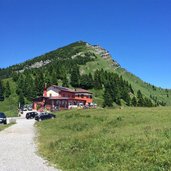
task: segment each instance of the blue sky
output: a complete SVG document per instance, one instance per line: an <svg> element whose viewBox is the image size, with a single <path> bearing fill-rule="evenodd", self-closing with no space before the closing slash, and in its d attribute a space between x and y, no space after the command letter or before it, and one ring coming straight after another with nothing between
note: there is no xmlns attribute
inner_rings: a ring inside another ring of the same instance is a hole
<svg viewBox="0 0 171 171"><path fill-rule="evenodd" d="M76 41L81 40L86 41L92 44L98 44L109 50L115 60L116 60L121 64L120 65L141 78L145 81L158 86L166 88L171 88L171 78L170 80L171 67L171 0L83 0L10 0L0 0L0 68L19 63L49 51Z"/></svg>

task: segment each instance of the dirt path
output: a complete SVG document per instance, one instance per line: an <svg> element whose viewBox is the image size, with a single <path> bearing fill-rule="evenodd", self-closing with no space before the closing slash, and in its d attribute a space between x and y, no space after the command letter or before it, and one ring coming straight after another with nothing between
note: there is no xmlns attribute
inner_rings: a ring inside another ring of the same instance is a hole
<svg viewBox="0 0 171 171"><path fill-rule="evenodd" d="M14 125L0 132L0 170L3 171L58 171L52 167L48 166L46 162L40 157L36 154L36 149L34 144L35 132L34 124L35 120L17 119L17 124Z"/></svg>

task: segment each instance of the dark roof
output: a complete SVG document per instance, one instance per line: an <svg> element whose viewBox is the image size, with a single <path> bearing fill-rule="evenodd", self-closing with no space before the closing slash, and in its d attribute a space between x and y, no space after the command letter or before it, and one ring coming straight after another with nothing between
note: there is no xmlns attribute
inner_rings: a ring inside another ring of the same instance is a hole
<svg viewBox="0 0 171 171"><path fill-rule="evenodd" d="M42 98L46 98L46 99L50 97L42 96L38 96L40 97L32 98L32 100L34 100Z"/></svg>
<svg viewBox="0 0 171 171"><path fill-rule="evenodd" d="M57 88L63 91L65 91L75 93L88 93L93 94L89 91L81 88L72 89L65 87L54 85L50 86L51 88L52 86ZM49 87L48 86L48 88L49 88Z"/></svg>
<svg viewBox="0 0 171 171"><path fill-rule="evenodd" d="M53 86L50 86L47 88L54 86L52 87L55 87L61 90L66 91L74 92L74 90L69 88L55 85L51 85Z"/></svg>
<svg viewBox="0 0 171 171"><path fill-rule="evenodd" d="M84 89L78 88L74 90L76 91L74 92L81 93L88 93L93 94L89 91Z"/></svg>

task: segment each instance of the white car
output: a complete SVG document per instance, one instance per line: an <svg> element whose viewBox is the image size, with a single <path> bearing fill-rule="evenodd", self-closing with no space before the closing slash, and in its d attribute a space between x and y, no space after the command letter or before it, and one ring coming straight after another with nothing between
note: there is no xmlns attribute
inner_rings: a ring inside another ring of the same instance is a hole
<svg viewBox="0 0 171 171"><path fill-rule="evenodd" d="M70 105L69 104L68 109L78 108L78 106L76 105Z"/></svg>
<svg viewBox="0 0 171 171"><path fill-rule="evenodd" d="M30 108L29 109L25 108L23 110L19 110L18 116L23 117L21 118L26 118L26 114L29 112L37 112L37 111Z"/></svg>

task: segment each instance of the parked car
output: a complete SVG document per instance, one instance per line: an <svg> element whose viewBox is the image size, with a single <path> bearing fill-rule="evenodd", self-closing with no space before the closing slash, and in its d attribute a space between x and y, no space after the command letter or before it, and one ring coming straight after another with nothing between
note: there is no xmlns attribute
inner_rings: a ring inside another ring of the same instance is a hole
<svg viewBox="0 0 171 171"><path fill-rule="evenodd" d="M49 113L43 112L45 113L41 113L35 117L35 120L39 121L48 119L52 119L56 118L56 115Z"/></svg>
<svg viewBox="0 0 171 171"><path fill-rule="evenodd" d="M24 109L20 109L18 115L19 117L26 118L26 114L30 112L36 112L36 110L32 110L32 108L22 108Z"/></svg>
<svg viewBox="0 0 171 171"><path fill-rule="evenodd" d="M39 114L37 112L33 111L31 112L26 113L26 119L30 119L34 118Z"/></svg>
<svg viewBox="0 0 171 171"><path fill-rule="evenodd" d="M7 124L7 122L6 115L4 113L0 112L0 123Z"/></svg>

